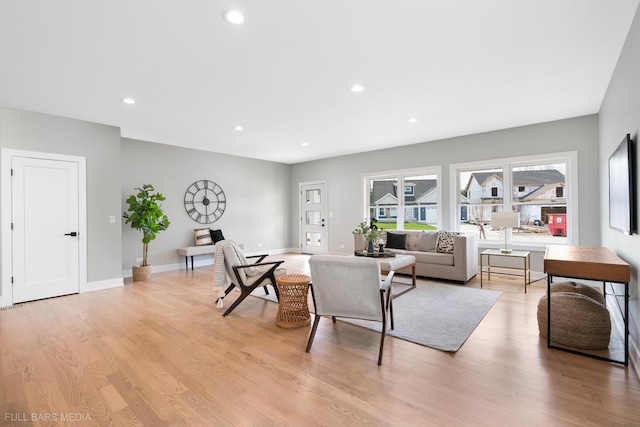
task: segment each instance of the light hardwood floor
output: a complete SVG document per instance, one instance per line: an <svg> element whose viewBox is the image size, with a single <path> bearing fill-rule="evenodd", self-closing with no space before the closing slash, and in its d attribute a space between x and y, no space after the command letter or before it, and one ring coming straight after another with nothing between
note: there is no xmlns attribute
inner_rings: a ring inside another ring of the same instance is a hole
<svg viewBox="0 0 640 427"><path fill-rule="evenodd" d="M546 342L537 335L536 304L547 288L544 280L533 283L524 295L520 280L493 277L484 287L503 294L458 353L445 353L388 336L382 366L376 366L379 334L341 322L333 325L327 320L321 323L311 353L304 352L309 329L281 329L274 324L277 304L249 296L230 316L223 318L213 302L212 267L153 274L151 281L130 283L121 288L31 302L0 312L0 426L50 425L241 426L379 426L606 426L640 425L640 382L631 368L546 348ZM280 254L291 272L304 272L306 256ZM479 277L464 286L480 288ZM410 292L399 298L411 298Z"/></svg>

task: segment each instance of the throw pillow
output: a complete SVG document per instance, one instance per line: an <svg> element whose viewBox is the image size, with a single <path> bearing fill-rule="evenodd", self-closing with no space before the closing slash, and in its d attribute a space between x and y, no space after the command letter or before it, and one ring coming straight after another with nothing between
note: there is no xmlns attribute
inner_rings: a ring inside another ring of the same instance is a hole
<svg viewBox="0 0 640 427"><path fill-rule="evenodd" d="M209 245L213 244L212 241L210 232L208 228L203 228L205 229L195 229L195 245L198 246L205 245Z"/></svg>
<svg viewBox="0 0 640 427"><path fill-rule="evenodd" d="M455 232L439 231L438 234L436 249L436 252L441 253L445 253L452 254L454 250L454 237L460 233Z"/></svg>
<svg viewBox="0 0 640 427"><path fill-rule="evenodd" d="M401 249L405 249L406 241L406 235L404 234L386 232L386 248Z"/></svg>
<svg viewBox="0 0 640 427"><path fill-rule="evenodd" d="M420 234L418 242L418 251L428 252L431 251L431 252L436 250L436 248L438 237L438 232L424 232Z"/></svg>
<svg viewBox="0 0 640 427"><path fill-rule="evenodd" d="M225 239L221 230L215 230L211 229L210 231L210 235L213 242L213 244L217 243L218 241L225 240Z"/></svg>

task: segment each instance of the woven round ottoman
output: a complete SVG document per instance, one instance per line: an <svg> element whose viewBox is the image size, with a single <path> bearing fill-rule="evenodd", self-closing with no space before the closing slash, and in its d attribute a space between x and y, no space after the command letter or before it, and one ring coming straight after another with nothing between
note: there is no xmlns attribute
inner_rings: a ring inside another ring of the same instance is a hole
<svg viewBox="0 0 640 427"><path fill-rule="evenodd" d="M308 297L310 277L306 275L298 274L289 274L277 277L275 277L279 292L279 306L275 322L277 326L284 328L297 328L306 326L310 324L310 313L308 307Z"/></svg>
<svg viewBox="0 0 640 427"><path fill-rule="evenodd" d="M571 281L567 281L565 282L551 283L551 292L570 292L579 293L588 297L604 305L605 303L604 295L597 289L593 287L579 283Z"/></svg>
<svg viewBox="0 0 640 427"><path fill-rule="evenodd" d="M572 347L586 349L605 349L609 346L611 327L609 311L604 304L604 297L597 289L573 282L564 282L551 285L551 318L552 328L551 341ZM544 295L538 302L537 315L540 336L547 338L547 313L548 295Z"/></svg>

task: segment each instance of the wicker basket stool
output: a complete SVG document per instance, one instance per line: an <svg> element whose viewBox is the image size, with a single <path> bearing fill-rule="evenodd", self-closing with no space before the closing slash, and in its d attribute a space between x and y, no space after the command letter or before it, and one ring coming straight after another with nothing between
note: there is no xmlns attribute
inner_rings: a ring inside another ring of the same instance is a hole
<svg viewBox="0 0 640 427"><path fill-rule="evenodd" d="M288 274L282 276L276 277L276 280L279 292L279 306L275 322L277 326L284 328L297 328L306 326L310 324L310 315L308 307L308 296L310 277L306 275L298 274Z"/></svg>
<svg viewBox="0 0 640 427"><path fill-rule="evenodd" d="M551 341L572 347L586 349L606 349L609 345L611 329L611 324L609 311L603 303L605 299L598 290L585 285L568 282L551 284L551 320L552 326ZM548 295L544 295L539 301L537 311L538 326L540 335L547 338L547 331Z"/></svg>

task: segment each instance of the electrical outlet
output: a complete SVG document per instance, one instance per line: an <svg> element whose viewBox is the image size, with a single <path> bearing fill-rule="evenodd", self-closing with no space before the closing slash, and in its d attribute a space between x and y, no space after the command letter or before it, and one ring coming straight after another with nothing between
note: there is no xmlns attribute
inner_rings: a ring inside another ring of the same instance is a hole
<svg viewBox="0 0 640 427"><path fill-rule="evenodd" d="M344 244L340 244L339 248L340 247L342 249L346 248L345 247L345 245Z"/></svg>
<svg viewBox="0 0 640 427"><path fill-rule="evenodd" d="M243 243L239 243L239 245L240 249L244 249L244 244Z"/></svg>
<svg viewBox="0 0 640 427"><path fill-rule="evenodd" d="M143 258L141 257L137 257L136 259L136 263L141 263Z"/></svg>

